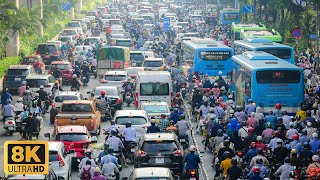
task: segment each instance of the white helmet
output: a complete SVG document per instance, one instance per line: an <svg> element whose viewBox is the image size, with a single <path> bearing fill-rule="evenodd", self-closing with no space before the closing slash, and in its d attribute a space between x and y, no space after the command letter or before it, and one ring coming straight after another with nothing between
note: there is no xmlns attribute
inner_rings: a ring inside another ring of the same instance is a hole
<svg viewBox="0 0 320 180"><path fill-rule="evenodd" d="M26 81L22 81L22 85L26 85L28 83Z"/></svg>
<svg viewBox="0 0 320 180"><path fill-rule="evenodd" d="M222 71L219 71L218 74L219 75L221 76L222 75Z"/></svg>
<svg viewBox="0 0 320 180"><path fill-rule="evenodd" d="M318 138L318 135L315 131L312 135L312 138Z"/></svg>
<svg viewBox="0 0 320 180"><path fill-rule="evenodd" d="M39 93L37 93L36 92L35 97L39 97Z"/></svg>
<svg viewBox="0 0 320 180"><path fill-rule="evenodd" d="M78 75L74 74L73 73L72 78L77 78L77 76Z"/></svg>
<svg viewBox="0 0 320 180"><path fill-rule="evenodd" d="M23 100L20 96L17 100L17 102L22 102Z"/></svg>
<svg viewBox="0 0 320 180"><path fill-rule="evenodd" d="M256 140L258 141L262 141L262 136L257 136Z"/></svg>
<svg viewBox="0 0 320 180"><path fill-rule="evenodd" d="M40 85L40 89L44 89L44 86L42 85Z"/></svg>
<svg viewBox="0 0 320 180"><path fill-rule="evenodd" d="M312 158L313 163L314 162L318 162L319 160L319 156L317 155L313 155Z"/></svg>
<svg viewBox="0 0 320 180"><path fill-rule="evenodd" d="M97 142L98 140L96 136L92 136L91 139L92 142Z"/></svg>
<svg viewBox="0 0 320 180"><path fill-rule="evenodd" d="M193 152L196 151L196 147L193 145L192 144L189 148L189 150Z"/></svg>

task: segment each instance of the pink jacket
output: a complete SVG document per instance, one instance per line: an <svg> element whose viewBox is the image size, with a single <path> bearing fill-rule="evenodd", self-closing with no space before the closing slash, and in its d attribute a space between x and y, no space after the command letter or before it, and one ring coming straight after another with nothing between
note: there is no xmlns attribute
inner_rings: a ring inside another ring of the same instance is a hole
<svg viewBox="0 0 320 180"><path fill-rule="evenodd" d="M23 93L26 91L26 87L24 84L22 87L21 85L18 89L18 91L19 97L23 97Z"/></svg>

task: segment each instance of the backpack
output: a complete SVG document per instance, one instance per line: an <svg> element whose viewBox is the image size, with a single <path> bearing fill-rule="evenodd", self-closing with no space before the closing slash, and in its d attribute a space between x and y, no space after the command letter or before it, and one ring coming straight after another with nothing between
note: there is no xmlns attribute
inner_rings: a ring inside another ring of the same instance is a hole
<svg viewBox="0 0 320 180"><path fill-rule="evenodd" d="M308 176L308 180L315 180L320 178L320 168L316 167L312 167L314 168L310 168L309 171Z"/></svg>
<svg viewBox="0 0 320 180"><path fill-rule="evenodd" d="M90 174L91 167L90 167L86 170L87 169L83 168L83 173L81 175L81 180L91 180L91 172Z"/></svg>

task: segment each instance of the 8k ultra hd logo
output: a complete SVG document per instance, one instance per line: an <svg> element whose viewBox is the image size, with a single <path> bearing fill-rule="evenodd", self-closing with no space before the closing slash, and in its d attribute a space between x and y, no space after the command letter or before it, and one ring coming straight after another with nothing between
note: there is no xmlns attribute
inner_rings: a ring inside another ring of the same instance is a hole
<svg viewBox="0 0 320 180"><path fill-rule="evenodd" d="M4 145L4 170L5 174L47 174L49 171L49 158L48 141L6 141Z"/></svg>

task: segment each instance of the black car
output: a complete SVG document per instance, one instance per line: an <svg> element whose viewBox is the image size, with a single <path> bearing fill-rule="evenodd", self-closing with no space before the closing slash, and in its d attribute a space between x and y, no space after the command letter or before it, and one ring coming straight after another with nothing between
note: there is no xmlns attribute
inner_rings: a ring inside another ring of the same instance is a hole
<svg viewBox="0 0 320 180"><path fill-rule="evenodd" d="M50 65L52 61L56 61L58 58L60 54L60 48L57 44L49 43L42 43L44 44L39 44L36 50L36 54L40 55L42 58L45 65Z"/></svg>
<svg viewBox="0 0 320 180"><path fill-rule="evenodd" d="M179 142L177 136L173 133L148 133L143 136L139 141L138 148L134 156L134 168L145 167L166 167L170 169L177 175L183 178L184 172L184 152L183 148Z"/></svg>
<svg viewBox="0 0 320 180"><path fill-rule="evenodd" d="M111 114L114 115L114 113L118 110L124 109L123 108L123 101L122 96L120 91L117 87L113 86L98 86L93 89L93 91L92 91L96 99L97 98L101 96L101 91L105 91L106 92L106 96L111 100L110 105Z"/></svg>

